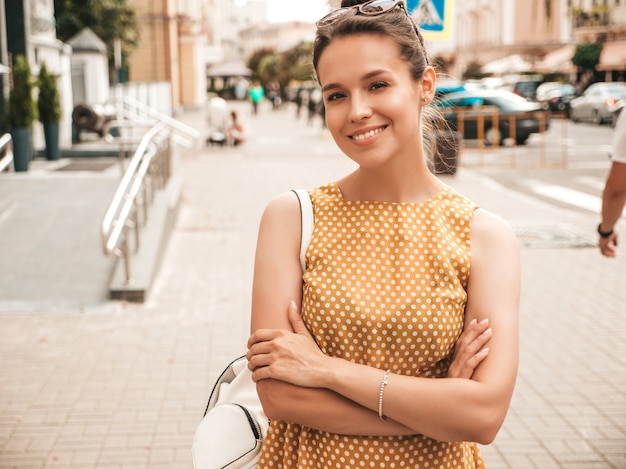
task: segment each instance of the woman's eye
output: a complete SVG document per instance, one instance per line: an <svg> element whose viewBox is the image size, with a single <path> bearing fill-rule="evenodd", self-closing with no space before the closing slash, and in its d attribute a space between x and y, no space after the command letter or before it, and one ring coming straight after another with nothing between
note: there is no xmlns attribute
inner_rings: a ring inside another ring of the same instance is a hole
<svg viewBox="0 0 626 469"><path fill-rule="evenodd" d="M329 102L334 101L343 97L344 97L344 94L342 93L336 92L327 96L326 101Z"/></svg>
<svg viewBox="0 0 626 469"><path fill-rule="evenodd" d="M374 90L386 87L388 86L388 83L383 81L378 81L376 82L375 82L370 85L370 89Z"/></svg>

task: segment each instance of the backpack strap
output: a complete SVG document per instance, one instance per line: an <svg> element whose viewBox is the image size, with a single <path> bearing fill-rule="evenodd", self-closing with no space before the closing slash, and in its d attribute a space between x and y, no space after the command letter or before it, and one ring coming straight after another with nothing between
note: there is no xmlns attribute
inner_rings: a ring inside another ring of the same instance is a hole
<svg viewBox="0 0 626 469"><path fill-rule="evenodd" d="M306 269L306 252L311 239L314 225L314 215L312 203L308 191L303 189L294 189L293 191L297 196L299 201L301 212L301 232L300 255L300 260L302 271L303 273Z"/></svg>

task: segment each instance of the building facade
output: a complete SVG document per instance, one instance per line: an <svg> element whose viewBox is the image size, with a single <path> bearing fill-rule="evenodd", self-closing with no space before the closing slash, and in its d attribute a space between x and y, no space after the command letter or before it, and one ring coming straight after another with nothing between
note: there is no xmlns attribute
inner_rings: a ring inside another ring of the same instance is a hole
<svg viewBox="0 0 626 469"><path fill-rule="evenodd" d="M139 45L129 59L129 80L133 82L154 82L165 81L171 84L173 108L202 105L206 99L205 50L209 40L210 26L210 12L216 0L188 0L184 1L168 0L157 2L149 0L132 0L131 4L136 8L139 27Z"/></svg>
<svg viewBox="0 0 626 469"><path fill-rule="evenodd" d="M461 76L471 62L486 64L510 56L517 55L531 65L540 61L547 54L572 42L572 37L568 13L567 0L552 0L548 2L541 0L503 0L496 2L485 0L456 1L455 13L457 18L457 35L454 70L455 75Z"/></svg>

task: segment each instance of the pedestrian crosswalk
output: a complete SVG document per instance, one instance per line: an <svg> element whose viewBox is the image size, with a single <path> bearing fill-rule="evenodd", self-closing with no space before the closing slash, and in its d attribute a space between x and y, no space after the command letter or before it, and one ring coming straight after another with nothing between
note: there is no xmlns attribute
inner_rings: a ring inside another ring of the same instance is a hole
<svg viewBox="0 0 626 469"><path fill-rule="evenodd" d="M532 180L524 181L532 193L551 199L569 205L596 213L600 213L601 207L601 197L579 190L563 186L543 183Z"/></svg>
<svg viewBox="0 0 626 469"><path fill-rule="evenodd" d="M524 179L520 184L531 194L537 196L545 200L567 205L575 209L580 209L600 215L602 207L602 192L604 187L605 181L604 177L596 176L581 176L572 178L569 182L568 186L556 184L551 184L535 179ZM622 214L622 218L626 218L626 211Z"/></svg>

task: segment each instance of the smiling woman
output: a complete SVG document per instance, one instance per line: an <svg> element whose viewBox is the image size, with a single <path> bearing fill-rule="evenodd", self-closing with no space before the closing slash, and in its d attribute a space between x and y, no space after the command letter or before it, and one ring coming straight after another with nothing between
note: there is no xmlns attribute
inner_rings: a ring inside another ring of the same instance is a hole
<svg viewBox="0 0 626 469"><path fill-rule="evenodd" d="M278 196L266 206L260 222L254 272L251 325L247 359L265 414L271 420L258 463L258 469L336 469L354 466L424 467L485 469L478 444L492 442L506 415L516 376L518 356L519 255L514 231L503 222L448 186L428 169L424 140L424 116L433 101L436 88L436 73L429 63L422 36L400 0L342 0L342 7L318 20L312 61L323 96L327 126L337 146L358 165L355 171L308 190L316 220L302 270L299 255L301 230L300 205L291 191Z"/></svg>

